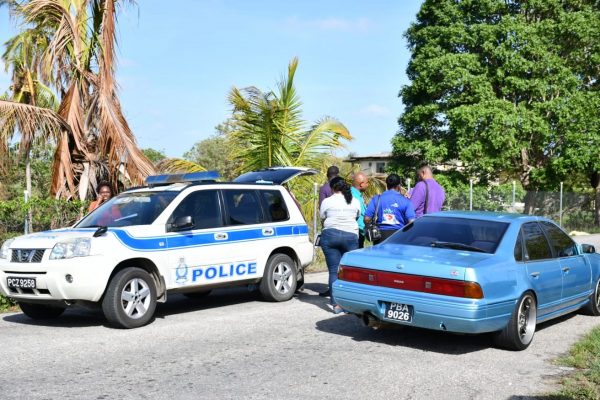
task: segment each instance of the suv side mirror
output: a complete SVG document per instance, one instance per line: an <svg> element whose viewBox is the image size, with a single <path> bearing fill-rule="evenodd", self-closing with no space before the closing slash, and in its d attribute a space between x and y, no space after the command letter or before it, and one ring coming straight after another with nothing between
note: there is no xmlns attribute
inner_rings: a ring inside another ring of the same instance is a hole
<svg viewBox="0 0 600 400"><path fill-rule="evenodd" d="M583 254L584 253L595 253L596 251L595 247L593 245L587 244L582 244L581 246Z"/></svg>
<svg viewBox="0 0 600 400"><path fill-rule="evenodd" d="M173 223L169 227L168 231L178 231L185 230L193 228L195 224L193 218L190 216L180 216L182 217L177 217Z"/></svg>

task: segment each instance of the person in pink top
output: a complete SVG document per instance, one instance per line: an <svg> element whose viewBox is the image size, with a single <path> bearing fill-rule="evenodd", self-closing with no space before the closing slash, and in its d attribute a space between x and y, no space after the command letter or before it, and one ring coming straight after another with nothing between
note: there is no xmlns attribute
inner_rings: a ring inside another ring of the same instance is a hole
<svg viewBox="0 0 600 400"><path fill-rule="evenodd" d="M418 218L424 215L440 211L445 201L445 192L441 185L434 179L432 171L429 165L423 164L417 171L417 183L410 193L410 199L414 208L417 219Z"/></svg>

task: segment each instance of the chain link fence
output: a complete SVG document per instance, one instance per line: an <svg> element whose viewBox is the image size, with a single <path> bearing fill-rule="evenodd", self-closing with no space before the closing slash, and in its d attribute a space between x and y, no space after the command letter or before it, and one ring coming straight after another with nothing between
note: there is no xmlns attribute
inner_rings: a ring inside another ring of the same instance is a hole
<svg viewBox="0 0 600 400"><path fill-rule="evenodd" d="M595 220L596 196L592 190L586 193L563 192L560 190L556 192L529 192L521 190L513 185L512 191L505 188L492 188L472 186L466 193L448 193L444 209L449 210L468 210L522 213L547 217L558 223L568 232L577 231L592 233L600 232L600 228ZM526 211L526 204L530 205Z"/></svg>

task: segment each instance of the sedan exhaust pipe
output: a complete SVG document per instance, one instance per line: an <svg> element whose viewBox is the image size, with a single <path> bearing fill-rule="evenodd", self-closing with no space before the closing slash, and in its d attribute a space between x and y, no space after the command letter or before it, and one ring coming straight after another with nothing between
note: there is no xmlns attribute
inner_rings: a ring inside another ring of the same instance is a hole
<svg viewBox="0 0 600 400"><path fill-rule="evenodd" d="M363 313L361 317L360 318L364 326L376 329L380 328L382 324L380 320L376 317L370 313Z"/></svg>

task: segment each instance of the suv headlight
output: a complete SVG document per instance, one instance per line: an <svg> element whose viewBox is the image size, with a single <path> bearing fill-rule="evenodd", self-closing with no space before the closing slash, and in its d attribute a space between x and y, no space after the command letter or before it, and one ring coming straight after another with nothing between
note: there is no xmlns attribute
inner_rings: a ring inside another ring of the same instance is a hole
<svg viewBox="0 0 600 400"><path fill-rule="evenodd" d="M0 259L8 259L10 254L10 244L15 240L13 239L7 239L2 245L0 249Z"/></svg>
<svg viewBox="0 0 600 400"><path fill-rule="evenodd" d="M49 258L50 260L63 259L67 259L75 257L80 257L89 256L90 252L91 244L91 240L88 238L78 238L70 240L56 243L52 250Z"/></svg>

